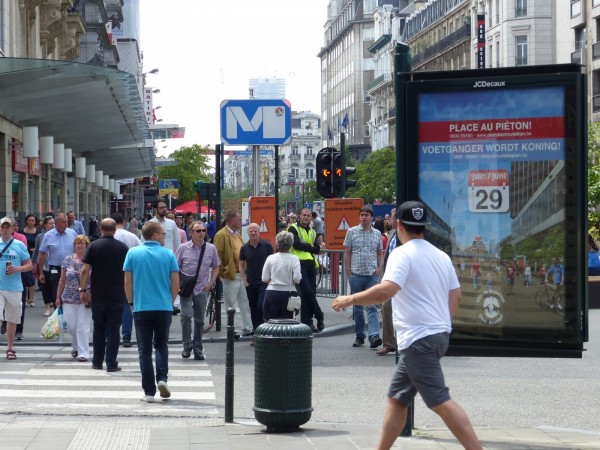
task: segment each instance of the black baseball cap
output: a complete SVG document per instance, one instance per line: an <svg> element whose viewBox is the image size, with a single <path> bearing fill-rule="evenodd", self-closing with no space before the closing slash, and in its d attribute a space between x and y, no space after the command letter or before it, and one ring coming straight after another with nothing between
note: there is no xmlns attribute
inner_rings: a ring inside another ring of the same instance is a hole
<svg viewBox="0 0 600 450"><path fill-rule="evenodd" d="M407 201L400 205L397 210L396 215L397 219L404 224L415 226L422 226L430 224L426 205L424 203L417 201Z"/></svg>

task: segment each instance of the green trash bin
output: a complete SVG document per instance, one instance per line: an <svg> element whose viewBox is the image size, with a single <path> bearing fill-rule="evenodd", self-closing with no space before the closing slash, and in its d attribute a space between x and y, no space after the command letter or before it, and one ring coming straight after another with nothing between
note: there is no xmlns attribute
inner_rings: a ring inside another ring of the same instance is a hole
<svg viewBox="0 0 600 450"><path fill-rule="evenodd" d="M311 405L312 397L312 331L308 326L292 319L272 319L257 328L254 333L255 343L255 403L253 408L256 420L267 427L267 432L287 432L296 431L310 419L313 409Z"/></svg>

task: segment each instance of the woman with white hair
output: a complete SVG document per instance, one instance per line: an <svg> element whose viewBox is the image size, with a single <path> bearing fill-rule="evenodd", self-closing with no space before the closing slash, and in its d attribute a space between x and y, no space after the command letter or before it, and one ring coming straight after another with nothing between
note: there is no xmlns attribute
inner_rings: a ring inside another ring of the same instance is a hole
<svg viewBox="0 0 600 450"><path fill-rule="evenodd" d="M263 317L265 322L271 319L287 318L289 319L293 318L293 311L288 311L287 304L291 294L297 295L295 284L299 283L301 279L300 261L298 257L288 252L293 246L294 239L292 234L286 231L281 231L276 236L276 244L278 252L267 257L263 268L262 277L262 281L268 284L265 294L263 306Z"/></svg>

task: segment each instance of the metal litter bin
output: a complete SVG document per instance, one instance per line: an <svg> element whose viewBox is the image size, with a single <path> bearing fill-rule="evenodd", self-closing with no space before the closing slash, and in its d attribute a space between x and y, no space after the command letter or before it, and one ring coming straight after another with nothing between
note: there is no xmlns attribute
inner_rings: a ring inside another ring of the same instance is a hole
<svg viewBox="0 0 600 450"><path fill-rule="evenodd" d="M313 409L311 405L312 397L312 331L308 326L292 319L272 319L257 328L254 333L255 343L255 404L253 408L256 420L267 427L267 432L288 432L295 431L310 419Z"/></svg>

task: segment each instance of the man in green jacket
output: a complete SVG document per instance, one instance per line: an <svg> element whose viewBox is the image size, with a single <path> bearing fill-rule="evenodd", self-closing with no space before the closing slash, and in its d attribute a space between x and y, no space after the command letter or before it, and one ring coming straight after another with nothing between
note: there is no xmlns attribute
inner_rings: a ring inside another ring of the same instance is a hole
<svg viewBox="0 0 600 450"><path fill-rule="evenodd" d="M241 215L237 211L231 210L226 213L226 225L214 235L213 243L217 250L221 265L219 269L219 275L223 283L223 292L225 307L235 307L236 302L240 312L243 336L253 335L253 329L248 299L243 281L240 273L239 262L240 250L244 243L241 234Z"/></svg>

